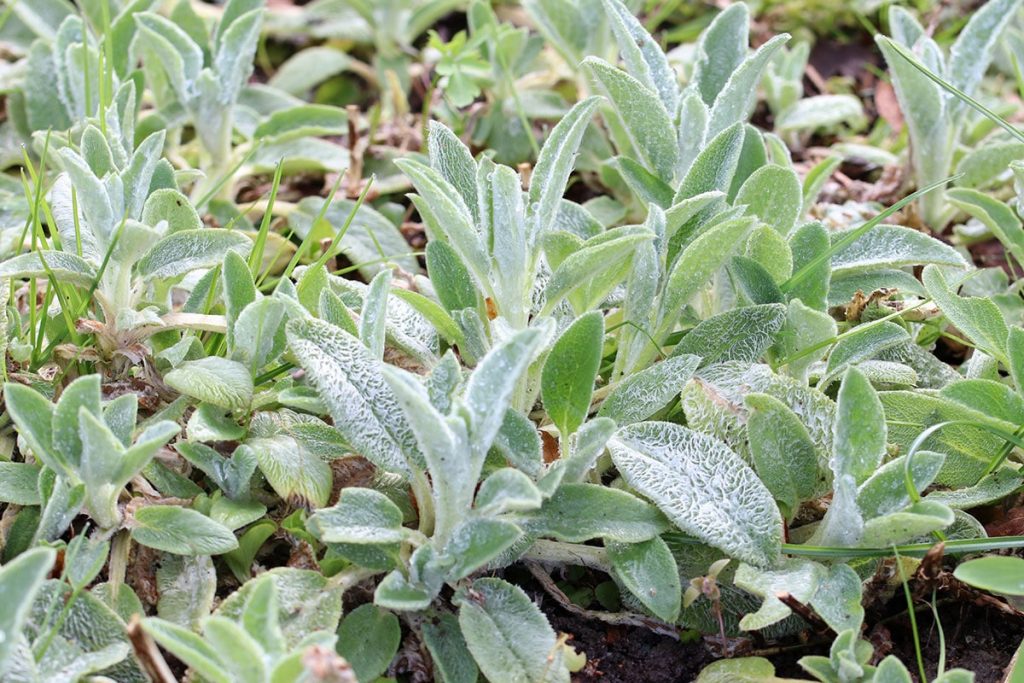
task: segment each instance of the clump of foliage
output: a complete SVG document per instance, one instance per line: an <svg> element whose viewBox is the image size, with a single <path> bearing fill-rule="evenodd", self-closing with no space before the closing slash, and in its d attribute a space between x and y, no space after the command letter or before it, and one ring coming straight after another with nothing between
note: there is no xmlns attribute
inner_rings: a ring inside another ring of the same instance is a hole
<svg viewBox="0 0 1024 683"><path fill-rule="evenodd" d="M9 5L0 32L9 53L0 159L11 172L0 179L0 345L4 383L0 444L0 680L368 682L416 669L446 683L566 683L587 664L583 645L556 631L536 599L539 590L588 618L704 637L719 655L740 639L785 640L814 627L817 649L799 662L816 681L900 682L927 678L915 623L916 658L877 657L865 633L875 605L902 587L914 616L908 579L949 557L1024 546L1024 537L990 537L975 512L1024 489L1024 309L1016 276L1024 261L1024 135L987 106L1006 84L986 75L991 60L1017 54L1021 0L990 0L964 23L947 54L908 9L892 6L878 40L907 124L904 140L876 121L849 91L804 96L810 46L782 34L751 42L751 9L739 2L713 14L692 42L666 50L668 34L649 31L670 17L618 0L525 0L523 7L443 0L318 0L292 12L245 0L225 4L43 0ZM830 177L851 150L910 168L918 191L883 205L834 206ZM959 592L987 590L1009 612L1021 595L1017 557L969 558L945 577ZM771 660L738 656L707 666L698 681L778 680ZM977 268L966 246L993 236L1006 254L1007 268ZM353 77L371 88L371 110L342 109ZM973 681L973 674L938 661L936 682ZM573 590L571 576L594 578L600 590ZM807 160L808 149L835 142L835 149Z"/></svg>

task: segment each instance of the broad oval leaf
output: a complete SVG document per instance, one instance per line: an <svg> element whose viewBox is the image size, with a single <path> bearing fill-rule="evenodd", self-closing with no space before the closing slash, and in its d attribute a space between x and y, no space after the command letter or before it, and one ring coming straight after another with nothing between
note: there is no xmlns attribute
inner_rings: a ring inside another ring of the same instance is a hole
<svg viewBox="0 0 1024 683"><path fill-rule="evenodd" d="M1002 313L992 300L978 297L959 297L949 285L938 267L931 265L925 268L922 274L922 280L930 296L949 320L972 341L991 356L1005 363L1008 363L1007 348L1008 329Z"/></svg>
<svg viewBox="0 0 1024 683"><path fill-rule="evenodd" d="M625 377L614 389L601 405L598 414L603 417L612 418L620 427L645 420L662 408L674 397L678 395L702 360L698 355L675 355L641 371Z"/></svg>
<svg viewBox="0 0 1024 683"><path fill-rule="evenodd" d="M483 578L472 583L473 594L460 597L459 622L468 647L484 675L493 683L568 683L570 679L563 652L554 632L541 611L520 588L496 578Z"/></svg>
<svg viewBox="0 0 1024 683"><path fill-rule="evenodd" d="M332 472L329 465L320 457L306 448L288 433L284 432L264 437L248 439L245 444L254 455L261 471L275 492L284 500L299 503L307 503L315 508L326 505L330 496L332 484Z"/></svg>
<svg viewBox="0 0 1024 683"><path fill-rule="evenodd" d="M541 376L541 390L545 408L563 438L570 436L584 421L589 411L594 384L601 363L604 333L604 320L601 312L593 311L575 320L557 339L546 359Z"/></svg>
<svg viewBox="0 0 1024 683"><path fill-rule="evenodd" d="M410 463L421 465L423 461L415 436L393 392L382 374L380 361L376 360L359 340L324 320L291 320L286 329L290 348L327 405L335 425L354 449L385 470L401 474L408 478L411 474Z"/></svg>
<svg viewBox="0 0 1024 683"><path fill-rule="evenodd" d="M697 326L685 335L672 351L672 358L684 354L700 356L700 366L705 367L719 362L732 361L756 362L772 345L786 320L786 307L780 304L764 304L740 308L724 312L700 322Z"/></svg>
<svg viewBox="0 0 1024 683"><path fill-rule="evenodd" d="M761 566L770 566L778 562L782 539L782 518L771 494L747 465L723 443L712 437L672 423L649 422L628 426L618 431L609 443L613 461L631 486L650 499L682 530L742 561Z"/></svg>
<svg viewBox="0 0 1024 683"><path fill-rule="evenodd" d="M35 278L46 279L51 272L60 284L64 282L86 287L96 282L96 273L92 266L81 258L73 254L57 251L42 251L18 255L0 263L0 279L14 278L21 279Z"/></svg>
<svg viewBox="0 0 1024 683"><path fill-rule="evenodd" d="M789 235L802 211L802 191L798 177L791 168L775 165L766 165L751 174L739 189L734 204L747 206L747 213L758 217L760 221L770 226L783 235Z"/></svg>
<svg viewBox="0 0 1024 683"><path fill-rule="evenodd" d="M516 521L529 533L537 537L548 537L567 542L582 542L596 538L629 543L640 542L654 537L668 529L669 525L663 514L649 503L628 492L595 484L565 483L544 503L541 509L515 517Z"/></svg>
<svg viewBox="0 0 1024 683"><path fill-rule="evenodd" d="M781 401L767 394L752 393L745 396L745 403L750 412L747 423L747 428L751 454L758 475L779 502L784 503L790 515L795 514L800 503L814 497L821 487L818 456L813 441L798 417Z"/></svg>
<svg viewBox="0 0 1024 683"><path fill-rule="evenodd" d="M242 409L249 405L254 391L252 378L248 369L240 363L216 356L211 356L194 361L185 361L165 375L164 380L166 384L183 394L204 402L230 410Z"/></svg>
<svg viewBox="0 0 1024 683"><path fill-rule="evenodd" d="M1018 557L998 556L988 556L967 561L959 565L954 572L954 576L959 580L972 586L998 594L1005 595L1020 596L1024 595L1024 559Z"/></svg>
<svg viewBox="0 0 1024 683"><path fill-rule="evenodd" d="M337 651L350 663L358 681L374 681L386 671L400 644L402 632L398 618L393 614L371 604L365 604L346 614L338 629Z"/></svg>
<svg viewBox="0 0 1024 683"><path fill-rule="evenodd" d="M145 546L177 555L219 555L238 548L238 542L231 530L210 518L194 510L171 505L150 505L137 510L130 525L132 539Z"/></svg>
<svg viewBox="0 0 1024 683"><path fill-rule="evenodd" d="M34 596L42 585L56 557L55 550L48 548L34 548L23 553L0 568L0 601L5 607L0 612L0 633L5 634L0 640L0 675L5 672L19 643L19 635L31 608Z"/></svg>
<svg viewBox="0 0 1024 683"><path fill-rule="evenodd" d="M657 337L667 333L678 317L683 307L710 279L742 242L744 237L755 224L752 218L738 218L718 224L699 235L683 250L668 276L661 308L662 320Z"/></svg>
<svg viewBox="0 0 1024 683"><path fill-rule="evenodd" d="M234 251L246 258L252 247L252 241L242 233L219 229L198 229L175 232L156 243L137 264L137 271L140 276L148 278L166 278L179 276L196 269L213 267L220 264L228 251Z"/></svg>
<svg viewBox="0 0 1024 683"><path fill-rule="evenodd" d="M868 231L845 248L841 249L832 257L831 266L834 275L845 275L853 272L885 268L899 268L912 265L931 264L963 268L967 265L963 257L951 247L924 233L900 226L880 225ZM837 232L832 237L834 241L842 238L845 233Z"/></svg>
<svg viewBox="0 0 1024 683"><path fill-rule="evenodd" d="M606 548L616 577L643 605L658 617L670 623L676 622L680 613L682 596L678 565L666 542L660 536L635 544L610 543Z"/></svg>

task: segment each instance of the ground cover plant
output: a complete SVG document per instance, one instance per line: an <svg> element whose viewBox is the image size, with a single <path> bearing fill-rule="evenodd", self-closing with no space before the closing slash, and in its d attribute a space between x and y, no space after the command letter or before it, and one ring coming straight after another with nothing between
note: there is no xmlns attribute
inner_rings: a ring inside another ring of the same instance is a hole
<svg viewBox="0 0 1024 683"><path fill-rule="evenodd" d="M82 0L3 0L0 140L0 681L311 682L806 681L883 683L1024 680L1024 573L1024 129L1024 1L886 3L849 10L814 2L690 3L629 0L312 0Z"/></svg>

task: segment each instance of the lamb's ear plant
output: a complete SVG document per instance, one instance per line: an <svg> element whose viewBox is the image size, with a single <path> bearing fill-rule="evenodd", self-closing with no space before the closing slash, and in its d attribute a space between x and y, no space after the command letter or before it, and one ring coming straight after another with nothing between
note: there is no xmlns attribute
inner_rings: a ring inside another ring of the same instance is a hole
<svg viewBox="0 0 1024 683"><path fill-rule="evenodd" d="M200 42L169 19L155 13L141 13L136 16L137 36L132 48L141 56L148 80L156 90L161 111L167 112L176 105L195 129L204 151L204 164L208 179L197 196L202 196L231 167L232 139L235 122L235 104L251 72L263 11L262 3L245 0L236 0L229 4L212 35L200 35ZM192 12L186 3L178 6L185 15ZM165 125L174 123L174 119L162 115Z"/></svg>
<svg viewBox="0 0 1024 683"><path fill-rule="evenodd" d="M93 540L82 534L59 549L69 564L53 570L58 578L46 579L56 556L54 548L40 547L28 550L0 569L0 586L13 609L4 615L10 620L3 624L7 651L0 669L6 679L23 681L74 680L90 677L107 677L117 680L146 680L137 661L132 657L122 616L98 596L112 584L90 590L85 588L96 580L106 561L110 543ZM138 604L138 599L129 587L121 586L122 606Z"/></svg>
<svg viewBox="0 0 1024 683"><path fill-rule="evenodd" d="M909 682L913 680L907 666L894 655L888 655L875 665L869 664L874 656L874 649L870 642L861 638L855 630L847 630L838 634L831 646L828 656L815 655L802 657L798 663L812 676L823 683L835 683L843 681L853 681L864 683ZM931 679L934 683L964 683L973 680L973 674L963 669L950 669L943 672L940 666L940 672L936 677Z"/></svg>
<svg viewBox="0 0 1024 683"><path fill-rule="evenodd" d="M959 183L925 208L934 229L956 208L976 219L955 232L961 240L991 232L1024 264L1024 231L1005 182L1024 188L1020 143L985 138L996 124L1020 141L1016 130L971 97L1019 0L993 0L964 26L948 60L903 9L890 10L892 41L880 37L906 115L919 189L886 208L870 207L859 224L815 203L840 157L832 154L805 173L789 152L818 132L846 134L863 112L850 96L802 97L808 47L777 36L750 50L750 10L740 2L717 12L693 47L667 54L647 27L663 23L669 3L640 22L635 1L526 0L523 14L477 0L317 0L299 11L272 9L265 43L263 0L232 0L213 10L183 0L166 9L149 0L81 2L81 18L61 0L20 1L0 16L0 33L28 55L7 107L26 146L22 180L1 181L22 203L0 205L5 248L17 253L0 264L0 371L5 380L0 429L0 679L305 683L403 677L408 652L439 682L568 683L584 661L531 591L542 591L572 612L673 634L691 628L727 652L736 637L773 641L814 627L837 636L799 663L820 682L910 683L908 667L893 655L877 661L864 632L870 590L899 588L886 572L903 574L941 540L948 555L1022 546L1024 538L991 538L971 511L1020 492L1024 413L1024 304L1004 269L972 269L964 250L889 220L911 202ZM372 114L350 122L340 109L304 103L295 96L349 68L382 96ZM1016 598L1014 557L963 562L955 576L972 586ZM769 660L743 657L709 665L697 681L780 680ZM409 180L365 183L357 200L334 196L380 167L362 167L369 143ZM420 36L446 12L465 9L468 30L442 42L440 27L415 65ZM354 162L326 197L306 196L296 171L337 171ZM406 117L410 94L440 106L437 122ZM763 91L776 131L760 131L749 120ZM967 356L958 368L929 350L952 340ZM253 196L273 169L269 198L245 208L226 201ZM329 40L276 66L294 39ZM971 675L939 664L937 682L960 683ZM498 20L527 14L540 33ZM351 134L349 151L315 136ZM572 582L600 583L596 601ZM256 60L271 84L250 82ZM413 185L407 206L391 196Z"/></svg>
<svg viewBox="0 0 1024 683"><path fill-rule="evenodd" d="M471 362L509 331L544 325L551 315L566 321L604 305L608 296L627 275L635 250L656 238L656 231L646 224L606 229L581 206L561 198L576 152L598 100L593 97L579 102L553 130L541 151L525 193L517 172L484 158L477 162L453 133L439 124L431 124L428 146L431 167L409 158L396 162L412 180L420 195L411 198L424 220L429 238L426 257L430 288L443 309L432 316L456 331L460 350ZM516 404L525 409L535 388L522 393ZM405 297L425 314L427 304L416 297Z"/></svg>
<svg viewBox="0 0 1024 683"><path fill-rule="evenodd" d="M498 560L522 541L525 533L515 515L540 509L546 496L539 482L517 467L497 467L478 487L491 449L501 433L520 376L526 371L543 342L543 333L537 329L520 330L492 349L463 383L459 373L439 368L426 380L378 361L360 339L324 320L296 320L287 325L290 348L323 398L337 428L351 445L392 477L411 487L419 517L417 530L404 527L402 509L384 492L367 488L345 488L335 506L318 511L309 518L309 531L335 552L376 573L388 573L376 588L374 600L379 607L400 611L424 611L434 603L446 583L458 588L459 628L434 637L436 648L453 655L468 651L490 680L568 680L565 651L544 618L519 588L497 579L466 580L477 570ZM510 447L531 460L540 455L528 441ZM507 637L495 640L484 635L495 627ZM536 471L540 464L534 460L523 465Z"/></svg>
<svg viewBox="0 0 1024 683"><path fill-rule="evenodd" d="M593 57L585 61L597 88L609 98L605 119L622 154L614 164L647 212L647 221L660 239L637 247L637 256L623 303L613 379L648 366L681 323L727 312L734 302L759 305L788 304L793 310L776 352L785 357L815 344L808 336L829 334L822 316L799 311L800 303L823 314L827 306L847 303L856 291L905 284L907 259L961 266L964 261L953 249L904 228L880 225L891 209L831 241L823 225L804 222L805 212L821 186L811 176L802 186L781 141L746 124L762 74L780 54L785 37L777 37L747 56L747 10L740 3L721 13L703 33L689 86L680 89L668 60L650 36L621 5L611 0L605 4L626 72ZM802 348L782 348L800 338ZM722 71L721 64L734 64L735 70ZM835 292L825 283L839 279Z"/></svg>
<svg viewBox="0 0 1024 683"><path fill-rule="evenodd" d="M790 143L799 146L802 138L816 132L831 132L840 130L844 127L854 130L862 129L866 120L860 100L855 96L847 94L824 94L804 98L803 78L810 54L810 43L800 42L791 48L783 47L766 68L762 81L766 101L774 118L774 129Z"/></svg>
<svg viewBox="0 0 1024 683"><path fill-rule="evenodd" d="M748 56L749 11L744 3L736 3L718 15L702 34L697 46L697 55L690 83L684 88L679 85L676 73L659 46L620 0L607 0L603 6L626 69L625 73L599 57L588 57L582 63L596 91L609 99L609 106L603 110L618 152L644 172L631 183L663 188L664 196L677 202L693 195L686 192L684 180L694 163L698 151L711 144L718 135L736 124L746 122L756 102L757 86L766 68L790 37L786 34L775 36Z"/></svg>
<svg viewBox="0 0 1024 683"><path fill-rule="evenodd" d="M102 530L116 530L124 517L118 502L127 484L144 469L160 448L179 431L178 425L169 421L156 422L135 435L137 399L133 393L102 405L99 375L89 375L69 384L55 404L29 387L8 382L4 393L8 412L42 470L39 477L56 477L55 487L76 490L78 503ZM40 529L50 540L61 535L77 509L64 510L64 526L49 530Z"/></svg>
<svg viewBox="0 0 1024 683"><path fill-rule="evenodd" d="M230 198L235 175L270 171L280 158L286 157L291 170L340 170L347 165L343 148L310 136L344 133L347 119L341 109L320 105L309 105L269 87L256 88L248 85L264 13L263 1L233 0L226 5L217 25L209 31L187 1L179 2L170 19L154 12L140 12L133 17L137 25L131 54L142 61L146 81L159 106L144 122L148 130L169 128L174 145L178 144L185 124L194 128L199 148L195 167L204 174L192 189L192 198L204 202L214 197ZM234 145L236 129L248 141Z"/></svg>
<svg viewBox="0 0 1024 683"><path fill-rule="evenodd" d="M205 229L194 206L177 188L172 167L160 156L166 138L163 131L152 133L135 147L135 85L130 81L120 88L105 114L106 133L91 124L84 129L79 150L64 146L56 155L63 172L52 186L48 202L43 202L35 220L41 222L44 212L53 229L49 239L34 225L30 251L0 263L0 272L4 278L48 279L59 300L67 330L51 342L51 350L62 337L74 336L71 322L87 316L94 297L96 324L85 328L96 333L97 359L124 365L123 353L154 333L180 326L202 325L198 318L189 323L170 310L171 284L192 271L218 265L227 251L249 252L253 242L240 231Z"/></svg>
<svg viewBox="0 0 1024 683"><path fill-rule="evenodd" d="M533 20L538 30L550 48L557 52L570 68L576 68L587 55L609 56L611 39L610 27L603 12L601 0L582 0L578 2L569 2L562 0L525 0L523 7Z"/></svg>
<svg viewBox="0 0 1024 683"><path fill-rule="evenodd" d="M110 33L98 41L83 18L73 15L66 16L53 35L42 36L34 41L25 62L24 85L11 95L14 122L22 138L28 140L36 133L72 131L74 138L81 134L82 124L98 115L107 104L102 98L111 98L129 75L127 64L128 48L134 33L133 13L139 8L137 3L110 17ZM104 64L108 55L115 55L115 64Z"/></svg>
<svg viewBox="0 0 1024 683"><path fill-rule="evenodd" d="M330 672L331 680L340 683L357 683L353 666L335 651L336 634L330 630L317 630L306 633L297 642L287 637L280 624L279 589L272 575L264 575L246 584L247 596L237 616L214 614L202 619L201 634L160 617L150 617L142 622L142 630L188 666L191 671L207 680L223 683L296 683L323 678L323 672Z"/></svg>
<svg viewBox="0 0 1024 683"><path fill-rule="evenodd" d="M0 620L0 629L6 635L0 646L0 675L5 675L11 668L16 659L16 650L25 646L21 635L22 629L28 617L34 599L54 562L56 555L55 551L48 548L37 548L25 552L12 561L0 566L0 595L4 595L6 608Z"/></svg>
<svg viewBox="0 0 1024 683"><path fill-rule="evenodd" d="M971 110L963 100L949 93L913 66L901 53L900 47L910 51L928 69L968 96L977 91L993 57L1000 37L1020 6L1019 0L997 0L986 4L973 14L960 33L947 56L908 10L898 6L891 7L888 14L890 37L878 36L876 40L888 63L893 82L910 134L911 160L918 187L925 186L949 176L957 164L956 149L963 142L971 123ZM933 230L941 230L954 215L942 190L927 195L920 200L922 218Z"/></svg>

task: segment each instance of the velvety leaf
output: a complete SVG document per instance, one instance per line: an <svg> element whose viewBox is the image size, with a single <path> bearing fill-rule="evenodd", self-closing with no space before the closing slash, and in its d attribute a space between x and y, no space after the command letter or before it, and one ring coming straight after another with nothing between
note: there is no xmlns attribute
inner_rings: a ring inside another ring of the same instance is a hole
<svg viewBox="0 0 1024 683"><path fill-rule="evenodd" d="M673 358L683 354L697 355L701 358L700 366L705 366L724 361L738 361L755 362L770 348L786 319L786 309L778 304L767 304L740 308L724 312L700 322L696 327L685 335L672 351Z"/></svg>
<svg viewBox="0 0 1024 683"><path fill-rule="evenodd" d="M1020 6L1020 0L996 0L978 8L970 17L951 48L948 67L949 77L952 84L970 95L977 89L994 55L997 44L1006 26L1011 23L1012 16ZM953 100L954 108L966 108L966 103Z"/></svg>
<svg viewBox="0 0 1024 683"><path fill-rule="evenodd" d="M947 196L951 203L978 219L985 225L1017 259L1024 257L1024 230L1020 221L1011 208L1004 203L988 195L969 188L955 188L947 192Z"/></svg>
<svg viewBox="0 0 1024 683"><path fill-rule="evenodd" d="M544 292L546 299L543 313L549 313L564 298L580 290L598 278L602 279L608 289L608 273L630 258L634 249L640 244L652 240L655 236L647 230L623 230L619 233L606 232L590 240L558 265L551 277ZM627 273L620 273L619 278L624 277ZM612 281L612 286L617 283Z"/></svg>
<svg viewBox="0 0 1024 683"><path fill-rule="evenodd" d="M682 595L677 564L668 546L661 537L655 537L650 540L634 544L611 543L606 547L615 575L632 594L649 610L661 619L670 623L676 622L679 616Z"/></svg>
<svg viewBox="0 0 1024 683"><path fill-rule="evenodd" d="M195 208L185 195L173 188L163 188L153 192L147 197L143 208L141 221L148 226L154 227L161 221L167 221L167 232L172 233L187 230L198 230L204 226Z"/></svg>
<svg viewBox="0 0 1024 683"><path fill-rule="evenodd" d="M166 278L178 276L200 268L209 268L220 264L228 251L235 251L246 257L253 246L251 242L244 234L225 230L199 229L176 232L162 239L150 249L137 265L138 275L148 278Z"/></svg>
<svg viewBox="0 0 1024 683"><path fill-rule="evenodd" d="M17 636L21 632L36 593L42 585L55 559L55 551L49 548L34 548L23 553L0 568L0 595L6 608L0 612L0 632L8 636L0 640L0 673L6 671L10 666L19 642Z"/></svg>
<svg viewBox="0 0 1024 683"><path fill-rule="evenodd" d="M708 136L714 136L737 122L746 121L756 101L757 87L764 70L775 55L789 39L789 34L781 34L772 38L759 47L755 52L744 60L730 75L715 99L711 111L708 128Z"/></svg>
<svg viewBox="0 0 1024 683"><path fill-rule="evenodd" d="M285 500L306 503L316 508L326 505L330 496L333 478L330 466L320 457L306 448L287 432L283 432L265 437L247 439L245 444L255 456L261 472L278 496Z"/></svg>
<svg viewBox="0 0 1024 683"><path fill-rule="evenodd" d="M880 466L858 489L857 502L866 518L871 518L898 511L911 503L906 484L906 455ZM920 492L932 483L939 472L945 460L944 454L920 450L914 453L910 468L910 475L916 490Z"/></svg>
<svg viewBox="0 0 1024 683"><path fill-rule="evenodd" d="M859 631L864 618L864 609L862 605L862 584L860 576L847 564L837 563L830 566L827 573L821 580L814 595L810 600L810 604L832 629L838 633L850 630Z"/></svg>
<svg viewBox="0 0 1024 683"><path fill-rule="evenodd" d="M403 517L401 511L387 496L374 490L356 487L345 488L334 507L319 510L309 518L308 527L319 539L326 543L374 544L401 542L405 538L402 529Z"/></svg>
<svg viewBox="0 0 1024 683"><path fill-rule="evenodd" d="M959 297L950 286L937 266L927 266L922 275L922 279L929 294L951 323L988 354L1004 362L1008 359L1006 353L1008 329L1002 314L996 304L990 300L977 297Z"/></svg>
<svg viewBox="0 0 1024 683"><path fill-rule="evenodd" d="M834 454L832 466L837 477L851 475L859 485L874 473L885 455L887 431L882 405L875 391L861 372L852 366L847 370L839 389L837 400L837 417L834 429Z"/></svg>
<svg viewBox="0 0 1024 683"><path fill-rule="evenodd" d="M38 480L41 468L31 463L7 462L0 462L0 501L20 505L39 505L41 501L38 489Z"/></svg>
<svg viewBox="0 0 1024 683"><path fill-rule="evenodd" d="M505 411L522 374L529 366L542 340L542 334L535 328L518 332L488 353L478 365L466 385L465 404L470 416L469 431L470 443L476 463L475 468L478 473L484 455L493 442L504 420Z"/></svg>
<svg viewBox="0 0 1024 683"><path fill-rule="evenodd" d="M698 355L676 355L641 371L623 378L615 388L601 404L598 414L615 420L616 424L623 426L647 419L666 405L674 397L678 395L702 360Z"/></svg>
<svg viewBox="0 0 1024 683"><path fill-rule="evenodd" d="M775 165L767 165L757 170L743 183L735 200L735 205L747 205L747 213L756 216L764 223L770 226L783 235L789 235L801 212L802 199L800 182L796 174L792 169Z"/></svg>
<svg viewBox="0 0 1024 683"><path fill-rule="evenodd" d="M341 135L347 132L347 116L345 110L338 107L314 104L304 104L274 112L258 126L253 133L254 139L273 138L274 142L278 142L310 136L324 136Z"/></svg>
<svg viewBox="0 0 1024 683"><path fill-rule="evenodd" d="M959 580L969 585L1001 595L1010 595L1017 596L1024 595L1024 560L1017 557L997 556L993 555L970 560L958 565L954 572L954 576Z"/></svg>
<svg viewBox="0 0 1024 683"><path fill-rule="evenodd" d="M518 515L516 519L522 527L537 536L549 537L568 542L581 542L596 538L629 543L649 540L668 528L668 523L658 509L633 495L624 491L592 484L568 483L562 485L545 503L539 511Z"/></svg>
<svg viewBox="0 0 1024 683"><path fill-rule="evenodd" d="M508 512L522 512L540 508L543 501L541 492L527 475L515 468L502 468L497 470L483 481L476 496L475 507L481 514L496 515Z"/></svg>
<svg viewBox="0 0 1024 683"><path fill-rule="evenodd" d="M644 165L663 180L668 181L672 179L678 155L678 147L670 114L665 108L658 94L628 74L596 57L588 57L583 62L583 66L597 89L611 101L614 114L628 136L630 143Z"/></svg>
<svg viewBox="0 0 1024 683"><path fill-rule="evenodd" d="M131 539L145 546L177 555L213 555L225 553L237 548L238 544L234 534L226 527L194 510L170 505L150 505L137 510L134 515L134 524L131 528Z"/></svg>
<svg viewBox="0 0 1024 683"><path fill-rule="evenodd" d="M832 272L837 275L878 268L892 268L931 263L944 266L965 267L966 263L961 255L952 248L936 239L916 230L898 226L880 225L868 231L848 246L838 251L832 258ZM833 239L840 239L844 233L834 233Z"/></svg>
<svg viewBox="0 0 1024 683"><path fill-rule="evenodd" d="M811 222L802 226L795 231L790 241L793 258L793 272L798 273L818 260L819 256L830 249L829 233L821 223ZM807 306L816 310L824 310L827 305L831 272L830 261L826 258L822 261L798 284L789 288L787 293L791 299L799 299Z"/></svg>
<svg viewBox="0 0 1024 683"><path fill-rule="evenodd" d="M920 501L900 511L866 521L861 542L868 547L880 547L907 542L909 540L944 529L954 522L953 511L941 504L933 501Z"/></svg>
<svg viewBox="0 0 1024 683"><path fill-rule="evenodd" d="M609 444L613 461L631 486L652 500L681 529L741 560L764 566L775 564L780 550L782 519L770 493L750 468L723 443L712 437L675 424L650 422L626 427L618 431Z"/></svg>
<svg viewBox="0 0 1024 683"><path fill-rule="evenodd" d="M491 683L516 683L520 681L535 681L539 683L569 683L569 673L554 632L541 611L520 588L496 578L483 578L472 583L473 597L465 596L460 599L459 622L468 647L481 670Z"/></svg>
<svg viewBox="0 0 1024 683"><path fill-rule="evenodd" d="M398 649L401 639L401 629L398 618L394 615L371 604L364 604L346 615L338 628L338 641L336 646L338 653L349 662L358 680L373 681L384 673Z"/></svg>
<svg viewBox="0 0 1024 683"><path fill-rule="evenodd" d="M472 517L458 524L453 530L442 551L450 559L450 565L446 567L446 576L448 581L457 581L465 578L497 558L503 553L513 547L523 534L523 530L511 521L485 517Z"/></svg>
<svg viewBox="0 0 1024 683"><path fill-rule="evenodd" d="M479 675L476 663L468 649L456 616L449 614L442 614L433 622L423 623L423 639L434 665L434 672L440 683L476 683Z"/></svg>
<svg viewBox="0 0 1024 683"><path fill-rule="evenodd" d="M85 287L92 285L96 280L96 274L92 266L81 258L69 253L54 251L42 251L18 255L8 259L0 264L0 278L8 278L25 279L32 278L47 279L51 272L59 283L65 282Z"/></svg>
<svg viewBox="0 0 1024 683"><path fill-rule="evenodd" d="M676 74L663 50L628 8L619 0L605 0L604 8L624 62L628 72L650 90L657 92L667 112L676 112L679 95Z"/></svg>
<svg viewBox="0 0 1024 683"><path fill-rule="evenodd" d="M820 95L799 100L779 113L775 121L776 130L780 132L802 131L811 132L824 130L829 131L834 130L844 125L854 129L864 126L865 116L860 100L856 96L840 94L838 95Z"/></svg>
<svg viewBox="0 0 1024 683"><path fill-rule="evenodd" d="M740 628L744 630L758 630L775 623L791 614L791 610L776 597L777 592L785 591L797 600L806 604L817 590L827 571L823 565L801 558L790 558L777 568L761 569L742 563L737 570L734 580L737 586L760 597L764 598L764 602L756 612L746 614L740 621Z"/></svg>
<svg viewBox="0 0 1024 683"><path fill-rule="evenodd" d="M726 261L753 225L753 220L746 218L738 218L721 223L704 232L690 243L680 255L668 276L665 286L665 294L661 303L662 320L657 337L661 336L668 331L684 305L705 286L712 276Z"/></svg>
<svg viewBox="0 0 1024 683"><path fill-rule="evenodd" d="M253 396L253 381L248 369L240 363L219 357L212 356L194 361L186 361L164 376L164 382L181 393L203 402L218 406L228 410L242 409L248 406Z"/></svg>
<svg viewBox="0 0 1024 683"><path fill-rule="evenodd" d="M677 190L674 203L712 191L728 192L739 160L745 133L743 126L738 123L729 127L713 137L695 159Z"/></svg>
<svg viewBox="0 0 1024 683"><path fill-rule="evenodd" d="M800 503L814 497L821 487L817 453L813 442L799 418L781 401L766 394L750 393L744 399L750 412L747 423L747 428L753 462L759 477L775 498L786 505L789 514L795 513Z"/></svg>
<svg viewBox="0 0 1024 683"><path fill-rule="evenodd" d="M202 621L212 610L216 586L216 574L211 557L203 555L191 557L165 553L161 558L159 567L156 572L157 589L160 596L157 606L157 613L159 617L179 626L198 632Z"/></svg>
<svg viewBox="0 0 1024 683"><path fill-rule="evenodd" d="M881 351L904 343L909 340L909 335L901 326L892 322L882 322L877 324L856 328L838 341L830 353L825 375L822 379L820 386L824 387L839 373L846 367L877 356Z"/></svg>
<svg viewBox="0 0 1024 683"><path fill-rule="evenodd" d="M602 357L604 330L603 314L595 311L580 317L561 334L552 347L545 362L541 379L541 390L545 408L563 438L572 434L583 423L589 410L594 383Z"/></svg>
<svg viewBox="0 0 1024 683"><path fill-rule="evenodd" d="M694 81L705 103L709 106L713 104L731 76L747 56L750 16L748 7L743 3L735 3L716 15L711 23L701 35L697 47L697 57L694 68Z"/></svg>
<svg viewBox="0 0 1024 683"><path fill-rule="evenodd" d="M361 342L330 323L314 320L292 320L287 326L289 345L328 407L335 425L354 449L385 470L409 476L411 463L419 464L422 460L415 437L391 389L385 381L378 361L372 357Z"/></svg>
<svg viewBox="0 0 1024 683"><path fill-rule="evenodd" d="M559 122L552 131L541 150L532 174L529 193L530 215L533 221L532 232L534 236L546 234L553 222L567 182L573 167L575 156L594 111L600 101L596 96L579 101Z"/></svg>

